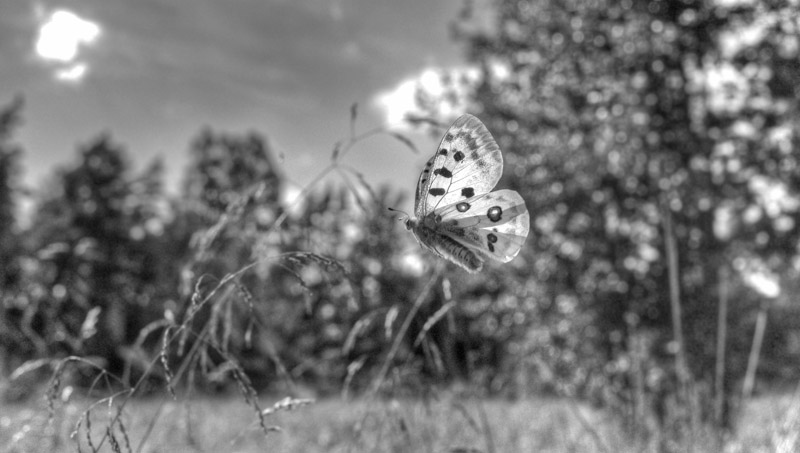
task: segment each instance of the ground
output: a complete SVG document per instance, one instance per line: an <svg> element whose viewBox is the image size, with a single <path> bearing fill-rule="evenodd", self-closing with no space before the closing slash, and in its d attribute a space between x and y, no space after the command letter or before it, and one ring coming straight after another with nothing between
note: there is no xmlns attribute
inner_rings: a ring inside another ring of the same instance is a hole
<svg viewBox="0 0 800 453"><path fill-rule="evenodd" d="M261 429L254 409L238 397L175 400L166 396L127 402L119 419L123 423L113 423L120 399L92 406L88 420L85 415L93 401L78 399L65 403L56 401L52 419L44 397L23 404L4 404L0 413L0 452L68 452L81 451L124 452L285 452L449 452L453 453L534 452L615 452L652 451L653 441L633 441L608 413L565 399L529 399L521 401L467 398L450 395L425 400L409 399L323 399L288 410L284 406L264 416L267 434ZM785 422L792 399L790 395L769 395L753 400L743 411L737 433L728 438L724 452L774 451L781 424ZM696 451L720 451L707 439L699 439ZM264 410L283 399L263 397L260 404Z"/></svg>

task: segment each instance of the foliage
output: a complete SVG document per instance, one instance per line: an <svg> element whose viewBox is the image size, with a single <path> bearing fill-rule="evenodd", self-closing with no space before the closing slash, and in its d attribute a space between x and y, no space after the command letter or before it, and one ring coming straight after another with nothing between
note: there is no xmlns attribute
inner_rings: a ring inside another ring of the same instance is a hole
<svg viewBox="0 0 800 453"><path fill-rule="evenodd" d="M57 179L62 185L44 197L33 213L32 226L26 233L26 245L29 251L31 269L26 279L27 296L22 305L22 321L37 339L39 355L84 354L104 360L111 370L121 371L122 361L117 347L133 343L141 329L158 311L159 279L164 277L156 252L161 225L157 203L160 193L160 174L157 167L151 169L139 178L131 179L123 151L107 137L100 137L82 149L79 163L75 168L61 170Z"/></svg>
<svg viewBox="0 0 800 453"><path fill-rule="evenodd" d="M17 98L14 102L0 113L0 255L5 258L0 266L0 283L4 287L13 286L19 271L15 262L16 237L17 229L16 219L17 213L17 201L19 186L19 161L21 153L20 147L12 142L12 132L19 124L21 111L23 104L21 98Z"/></svg>
<svg viewBox="0 0 800 453"><path fill-rule="evenodd" d="M789 273L798 238L797 131L797 96L792 80L797 80L798 29L796 5L770 2L725 4L670 1L498 1L485 8L467 6L455 29L483 74L474 91L475 104L505 151L510 184L524 194L534 215L531 248L525 256L545 296L535 302L551 315L531 322L531 330L545 329L546 334L530 338L524 352L544 359L561 390L571 393L578 388L626 400L636 390L636 376L644 373L648 394L673 393L673 354L687 353L691 374L700 382L711 383L715 354L716 303L722 283L716 279L720 267L731 266L745 276L751 263L764 263L773 273ZM736 337L729 345L735 356L729 361L727 393L742 375L743 344ZM734 324L746 325L756 294L736 291ZM684 343L673 334L671 297L676 297L683 309ZM669 270L669 237L675 238L678 262ZM679 295L669 281L669 271L679 270ZM635 351L644 340L647 363ZM750 41L738 36L746 31L758 34Z"/></svg>
<svg viewBox="0 0 800 453"><path fill-rule="evenodd" d="M19 227L16 221L19 195L19 160L21 156L21 148L12 141L13 129L19 126L22 104L22 98L17 98L12 104L0 112L0 258L0 310L12 310L17 301L16 293L19 289L21 273L21 260L22 250L19 244ZM14 330L9 319L3 316L0 320L0 373L10 373L15 367L15 359L12 354L24 341Z"/></svg>

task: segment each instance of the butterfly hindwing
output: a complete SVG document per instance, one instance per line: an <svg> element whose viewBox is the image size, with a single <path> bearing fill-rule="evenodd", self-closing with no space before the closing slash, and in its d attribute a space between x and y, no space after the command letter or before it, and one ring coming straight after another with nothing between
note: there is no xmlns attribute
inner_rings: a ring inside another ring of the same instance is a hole
<svg viewBox="0 0 800 453"><path fill-rule="evenodd" d="M436 230L479 253L501 262L508 262L516 256L524 243L529 231L529 215L522 198L517 192L510 190L499 190L463 201L436 211L427 217L425 223L436 226Z"/></svg>
<svg viewBox="0 0 800 453"><path fill-rule="evenodd" d="M496 226L487 228L467 229L469 231L473 231L480 239L478 243L465 243L465 245L478 252L495 260L502 262L507 262L513 259L519 252L523 246L529 230L529 213L526 211L507 222Z"/></svg>
<svg viewBox="0 0 800 453"><path fill-rule="evenodd" d="M517 191L503 189L486 194L482 194L436 210L435 214L441 217L442 221L464 228L469 227L487 228L508 222L523 213L528 212L524 201ZM527 235L527 228L523 234Z"/></svg>
<svg viewBox="0 0 800 453"><path fill-rule="evenodd" d="M503 163L500 149L485 126L474 116L466 114L458 118L445 134L434 156L427 162L419 179L415 200L415 216L420 219L440 207L444 207L489 191L496 185L502 174Z"/></svg>

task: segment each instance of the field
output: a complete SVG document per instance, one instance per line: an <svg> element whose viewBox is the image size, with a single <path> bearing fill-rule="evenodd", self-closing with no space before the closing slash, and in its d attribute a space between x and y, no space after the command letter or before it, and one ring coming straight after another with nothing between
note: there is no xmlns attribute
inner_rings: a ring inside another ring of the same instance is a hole
<svg viewBox="0 0 800 453"><path fill-rule="evenodd" d="M189 401L173 401L169 398L135 400L127 404L121 417L123 429L118 423L112 431L114 441L102 440L116 411L106 403L94 406L89 419L82 419L79 434L70 437L90 402L58 404L52 424L48 422L48 410L43 399L24 405L5 405L0 413L0 452L69 452L73 451L134 452L301 452L448 452L456 453L529 452L624 452L655 451L655 440L634 440L607 414L565 399L530 399L522 401L486 400L448 396L425 400L355 400L325 399L288 410L278 410L265 416L265 424L271 431L265 436L252 409L239 398L208 398ZM724 452L775 451L792 397L787 395L769 395L753 400L743 411L737 434L727 440ZM709 436L698 435L694 451L722 451ZM261 407L268 408L281 399L264 400ZM86 432L87 425L92 430L91 447Z"/></svg>

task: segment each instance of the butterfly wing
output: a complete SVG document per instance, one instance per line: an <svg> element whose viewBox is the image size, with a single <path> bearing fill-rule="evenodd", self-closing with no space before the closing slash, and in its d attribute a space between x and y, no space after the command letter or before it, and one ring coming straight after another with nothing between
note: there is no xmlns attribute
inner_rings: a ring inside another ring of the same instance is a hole
<svg viewBox="0 0 800 453"><path fill-rule="evenodd" d="M468 247L499 262L509 262L518 254L525 242L529 229L529 214L527 211L504 224L489 228L479 228L473 232L479 236L479 243L463 243Z"/></svg>
<svg viewBox="0 0 800 453"><path fill-rule="evenodd" d="M508 262L518 254L529 232L529 213L521 196L516 191L504 189L470 198L435 211L428 219L427 223L436 225L447 236L476 252L501 262Z"/></svg>
<svg viewBox="0 0 800 453"><path fill-rule="evenodd" d="M493 192L482 194L436 210L435 215L442 217L440 222L463 228L471 227L482 228L487 228L504 224L512 221L515 217L528 212L524 201L517 191L502 189ZM525 235L529 232L525 228Z"/></svg>
<svg viewBox="0 0 800 453"><path fill-rule="evenodd" d="M493 138L482 122L472 115L466 114L458 118L445 134L435 154L426 164L418 181L415 202L415 216L420 220L438 208L453 205L459 202L490 191L497 183L502 175L503 163L501 151Z"/></svg>

